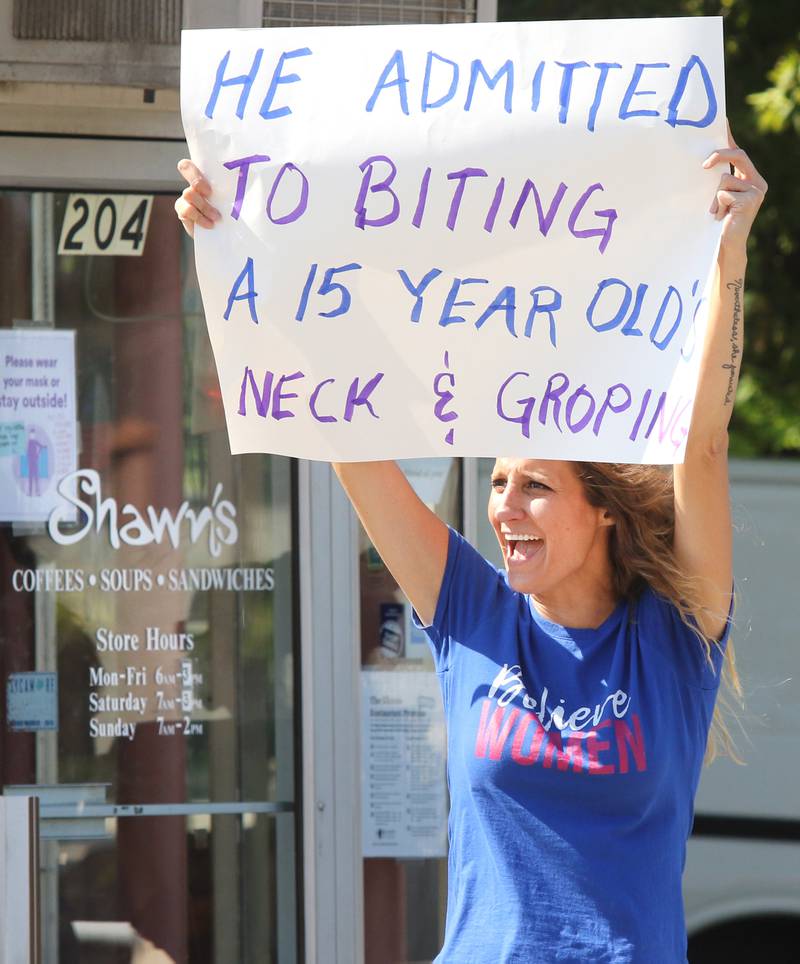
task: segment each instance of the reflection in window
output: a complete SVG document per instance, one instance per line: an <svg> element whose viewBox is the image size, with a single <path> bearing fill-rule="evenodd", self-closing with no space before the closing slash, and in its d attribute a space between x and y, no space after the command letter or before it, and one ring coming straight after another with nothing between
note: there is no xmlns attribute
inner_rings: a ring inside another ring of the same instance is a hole
<svg viewBox="0 0 800 964"><path fill-rule="evenodd" d="M113 803L184 808L205 803L278 802L294 807L295 565L292 526L293 468L287 459L262 456L231 457L189 244L174 217L172 198L156 196L142 256L80 256L55 253L68 195L0 191L0 243L9 255L0 265L0 330L40 323L44 330L75 331L78 469L68 493L72 507L52 533L45 522L12 525L0 516L0 664L3 687L11 674L50 670L58 674L58 731L6 730L1 737L0 776L4 785L100 786L95 792ZM124 923L176 962L292 962L295 958L295 815L288 814L159 815L119 818L107 839L53 842L43 847L42 891L45 904L45 959L49 962L130 960L130 953L98 944L97 929L76 933L73 921ZM12 582L14 572L32 573L32 582Z"/></svg>

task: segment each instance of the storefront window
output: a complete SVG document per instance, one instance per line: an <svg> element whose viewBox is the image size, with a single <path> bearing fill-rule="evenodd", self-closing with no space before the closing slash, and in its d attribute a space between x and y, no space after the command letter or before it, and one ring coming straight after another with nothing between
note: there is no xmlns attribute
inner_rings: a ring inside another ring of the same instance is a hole
<svg viewBox="0 0 800 964"><path fill-rule="evenodd" d="M447 798L444 721L438 684L426 636L412 623L410 606L362 529L360 561L362 684L362 843L364 861L365 964L429 962L436 956L443 941L447 888ZM448 524L458 528L461 523L461 462L455 459L419 459L400 462L420 498Z"/></svg>
<svg viewBox="0 0 800 964"><path fill-rule="evenodd" d="M0 778L5 792L39 792L44 813L41 879L44 955L49 964L131 961L149 949L154 962L289 964L297 959L296 760L295 718L296 602L293 465L287 459L265 456L230 457L214 363L203 319L190 244L176 222L170 197L0 192L0 356L0 659L2 720Z"/></svg>

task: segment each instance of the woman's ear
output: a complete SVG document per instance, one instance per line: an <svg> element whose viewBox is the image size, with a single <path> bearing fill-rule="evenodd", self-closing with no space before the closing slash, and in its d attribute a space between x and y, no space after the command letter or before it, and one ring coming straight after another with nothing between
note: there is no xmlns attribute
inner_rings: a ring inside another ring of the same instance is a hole
<svg viewBox="0 0 800 964"><path fill-rule="evenodd" d="M600 526L612 526L616 524L616 521L610 510L606 509L602 509L600 515Z"/></svg>

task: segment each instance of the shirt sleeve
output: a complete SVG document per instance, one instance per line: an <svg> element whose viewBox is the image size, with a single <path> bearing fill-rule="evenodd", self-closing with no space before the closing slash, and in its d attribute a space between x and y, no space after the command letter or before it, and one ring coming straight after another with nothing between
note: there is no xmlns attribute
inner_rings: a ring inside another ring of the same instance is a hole
<svg viewBox="0 0 800 964"><path fill-rule="evenodd" d="M660 656L668 661L677 676L682 682L707 690L717 690L720 683L720 676L726 650L731 631L733 611L733 595L724 631L721 638L711 644L711 661L707 658L705 647L693 629L683 621L679 611L671 602L648 587L639 599L637 607L637 620L640 641L644 647L656 650Z"/></svg>
<svg viewBox="0 0 800 964"><path fill-rule="evenodd" d="M502 574L486 560L458 533L450 527L446 566L432 623L426 627L415 611L413 617L415 624L426 632L433 654L437 673L449 669L455 646L467 640L493 613L501 596L511 592Z"/></svg>

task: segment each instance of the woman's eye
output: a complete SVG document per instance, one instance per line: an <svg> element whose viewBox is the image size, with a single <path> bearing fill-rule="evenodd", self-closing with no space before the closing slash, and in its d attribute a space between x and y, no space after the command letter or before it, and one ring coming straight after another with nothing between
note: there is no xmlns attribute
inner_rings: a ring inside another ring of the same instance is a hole
<svg viewBox="0 0 800 964"><path fill-rule="evenodd" d="M535 480L530 480L528 483L528 487L534 489L539 489L547 491L550 491L549 487L542 483Z"/></svg>
<svg viewBox="0 0 800 964"><path fill-rule="evenodd" d="M491 486L493 490L502 489L505 485L505 480L499 478L497 479L492 479Z"/></svg>

